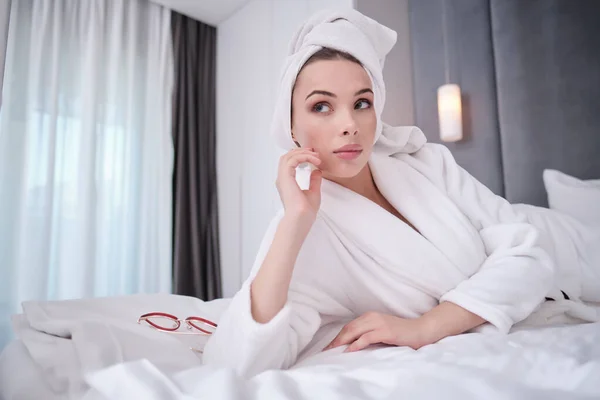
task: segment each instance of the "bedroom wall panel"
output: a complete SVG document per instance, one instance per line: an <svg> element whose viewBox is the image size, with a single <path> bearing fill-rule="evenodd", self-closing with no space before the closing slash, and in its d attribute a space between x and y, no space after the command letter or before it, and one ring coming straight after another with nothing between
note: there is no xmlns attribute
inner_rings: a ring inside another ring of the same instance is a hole
<svg viewBox="0 0 600 400"><path fill-rule="evenodd" d="M489 8L488 0L447 0L446 4L448 56L448 69L450 73L450 82L460 84L462 92L464 141L446 144L453 154L458 163L497 194L504 195L504 190L496 98L493 52L491 38ZM416 123L424 132L430 142L440 143L437 107L437 88L445 82L445 57L443 37L443 0L411 0L409 4L410 26L414 80L414 99Z"/></svg>
<svg viewBox="0 0 600 400"><path fill-rule="evenodd" d="M510 0L491 0L491 19L498 99L499 118L506 196L512 202L523 202L538 205L548 205L541 175L544 168L554 168L583 179L600 178L600 23L600 0L540 0L532 1Z"/></svg>

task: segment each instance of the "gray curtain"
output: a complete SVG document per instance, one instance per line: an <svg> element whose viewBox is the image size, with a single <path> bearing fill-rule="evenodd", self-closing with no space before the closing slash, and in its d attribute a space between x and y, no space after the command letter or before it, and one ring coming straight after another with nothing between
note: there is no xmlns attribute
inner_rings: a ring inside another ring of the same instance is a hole
<svg viewBox="0 0 600 400"><path fill-rule="evenodd" d="M209 300L221 297L221 282L218 231L215 130L216 38L216 28L174 12L171 19L175 68L175 83L173 102L173 137L175 152L173 187L173 280L175 293Z"/></svg>

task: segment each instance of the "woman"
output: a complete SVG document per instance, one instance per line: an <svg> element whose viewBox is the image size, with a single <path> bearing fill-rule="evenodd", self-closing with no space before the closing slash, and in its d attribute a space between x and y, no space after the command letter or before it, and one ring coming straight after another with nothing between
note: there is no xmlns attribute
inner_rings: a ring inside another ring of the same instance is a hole
<svg viewBox="0 0 600 400"><path fill-rule="evenodd" d="M236 295L204 351L204 363L236 368L241 374L250 375L269 369L290 367L302 356L334 348L352 352L380 343L417 349L446 337L486 326L504 332L527 317L550 295L557 296L553 260L537 245L538 231L504 199L495 195L456 164L449 151L441 145L427 144L421 131L415 128L392 128L379 121L386 95L382 77L383 60L395 42L396 33L355 11L320 13L305 23L294 38L286 63L273 128L277 141L290 151L281 157L276 185L285 209L275 217L265 236L250 277ZM300 190L295 178L296 168L303 163L315 165L308 190Z"/></svg>

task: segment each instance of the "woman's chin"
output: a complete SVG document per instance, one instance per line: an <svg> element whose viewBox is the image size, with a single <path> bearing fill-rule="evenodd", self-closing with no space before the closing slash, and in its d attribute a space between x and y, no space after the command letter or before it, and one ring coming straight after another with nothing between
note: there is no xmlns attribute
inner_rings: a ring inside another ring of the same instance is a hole
<svg viewBox="0 0 600 400"><path fill-rule="evenodd" d="M345 163L341 165L339 164L322 171L323 173L323 177L326 179L335 181L337 179L350 179L356 177L363 169L366 163L355 164Z"/></svg>

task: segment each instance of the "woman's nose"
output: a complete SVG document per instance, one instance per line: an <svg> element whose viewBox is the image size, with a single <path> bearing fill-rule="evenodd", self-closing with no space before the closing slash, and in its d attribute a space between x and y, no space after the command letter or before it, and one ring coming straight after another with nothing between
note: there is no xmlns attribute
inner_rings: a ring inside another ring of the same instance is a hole
<svg viewBox="0 0 600 400"><path fill-rule="evenodd" d="M351 113L345 113L340 116L341 127L340 131L341 131L343 136L356 135L358 132L357 125Z"/></svg>

